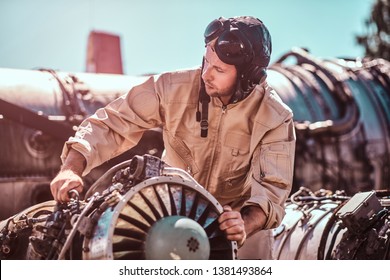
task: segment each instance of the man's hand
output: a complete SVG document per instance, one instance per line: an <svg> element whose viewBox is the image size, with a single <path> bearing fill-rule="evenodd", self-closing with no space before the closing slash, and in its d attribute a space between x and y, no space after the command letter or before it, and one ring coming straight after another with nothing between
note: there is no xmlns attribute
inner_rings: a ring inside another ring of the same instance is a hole
<svg viewBox="0 0 390 280"><path fill-rule="evenodd" d="M74 189L81 193L83 190L83 182L81 177L77 174L71 170L64 170L59 172L57 176L53 179L50 185L51 191L53 196L56 201L61 202L68 202L70 199L69 195L69 191Z"/></svg>
<svg viewBox="0 0 390 280"><path fill-rule="evenodd" d="M242 209L242 213L237 211L233 211L231 207L227 205L223 206L224 212L220 216L218 220L220 224L220 229L226 233L227 239L233 241L237 241L239 248L243 245L247 237L264 228L266 221L266 216L261 208L254 206L248 206Z"/></svg>
<svg viewBox="0 0 390 280"><path fill-rule="evenodd" d="M72 149L71 149L61 170L57 175L52 181L50 185L52 195L55 200L59 202L67 202L70 200L69 193L70 190L77 190L80 194L83 190L83 181L81 177L85 164L85 160L83 156L78 152Z"/></svg>
<svg viewBox="0 0 390 280"><path fill-rule="evenodd" d="M224 211L220 216L218 220L220 225L219 226L221 230L225 232L227 239L233 241L237 241L238 247L242 246L246 239L245 223L241 216L241 213L237 211L233 211L231 207L227 205L223 207Z"/></svg>

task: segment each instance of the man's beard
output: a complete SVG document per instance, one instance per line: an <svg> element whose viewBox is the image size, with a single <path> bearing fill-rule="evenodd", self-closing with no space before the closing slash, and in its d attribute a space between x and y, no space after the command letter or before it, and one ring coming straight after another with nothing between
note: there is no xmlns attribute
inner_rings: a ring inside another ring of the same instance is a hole
<svg viewBox="0 0 390 280"><path fill-rule="evenodd" d="M222 91L218 90L214 90L216 89L211 85L211 91L206 85L206 93L211 97L216 97L221 98L228 96L233 96L236 90L236 84L233 85L233 86Z"/></svg>

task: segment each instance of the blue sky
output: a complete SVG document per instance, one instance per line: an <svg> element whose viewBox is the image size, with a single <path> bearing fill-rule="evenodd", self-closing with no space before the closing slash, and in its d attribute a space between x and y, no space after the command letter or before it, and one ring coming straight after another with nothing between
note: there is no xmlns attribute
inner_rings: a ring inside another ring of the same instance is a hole
<svg viewBox="0 0 390 280"><path fill-rule="evenodd" d="M204 29L211 20L220 16L229 17L239 15L252 15L262 19L270 31L273 42L272 62L295 46L307 47L313 55L324 58L343 57L358 57L364 55L364 49L355 43L355 35L365 33L364 21L369 17L373 0L238 0L159 0L0 0L0 67L5 68L31 69L43 67L66 72L85 72L86 47L88 35L91 30L104 31L116 34L121 37L121 43L124 72L129 75L138 75L146 73L167 71L199 65L204 51L203 34Z"/></svg>

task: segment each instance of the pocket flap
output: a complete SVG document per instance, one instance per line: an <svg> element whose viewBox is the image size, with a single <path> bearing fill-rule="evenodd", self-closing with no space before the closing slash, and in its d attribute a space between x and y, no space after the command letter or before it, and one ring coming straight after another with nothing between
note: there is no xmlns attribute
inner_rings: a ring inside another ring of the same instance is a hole
<svg viewBox="0 0 390 280"><path fill-rule="evenodd" d="M231 148L241 154L245 154L249 152L251 136L244 134L233 133L229 132L231 133L227 133L226 138L224 142L224 145Z"/></svg>

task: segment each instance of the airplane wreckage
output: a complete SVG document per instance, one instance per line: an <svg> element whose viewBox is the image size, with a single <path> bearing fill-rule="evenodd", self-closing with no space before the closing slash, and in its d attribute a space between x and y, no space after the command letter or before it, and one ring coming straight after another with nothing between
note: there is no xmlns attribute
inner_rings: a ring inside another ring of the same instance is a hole
<svg viewBox="0 0 390 280"><path fill-rule="evenodd" d="M28 70L0 69L2 80L0 87L0 201L0 259L170 259L169 247L173 240L178 244L177 257L183 259L236 259L237 245L226 239L217 226L217 218L222 212L222 206L185 171L167 166L159 159L164 149L160 130L147 131L138 145L124 154L95 169L85 179L86 193L74 195L73 199L65 205L56 204L51 197L49 184L61 165L59 157L64 141L74 133L74 127L98 108L125 93L131 86L147 78L121 75L81 73L76 74L46 70ZM286 204L286 215L280 226L273 230L275 259L390 259L390 62L380 59L317 59L302 49L295 49L283 56L268 68L268 82L293 110L297 137L293 190ZM169 226L179 221L186 226L172 230ZM164 248L155 240L164 238Z"/></svg>

